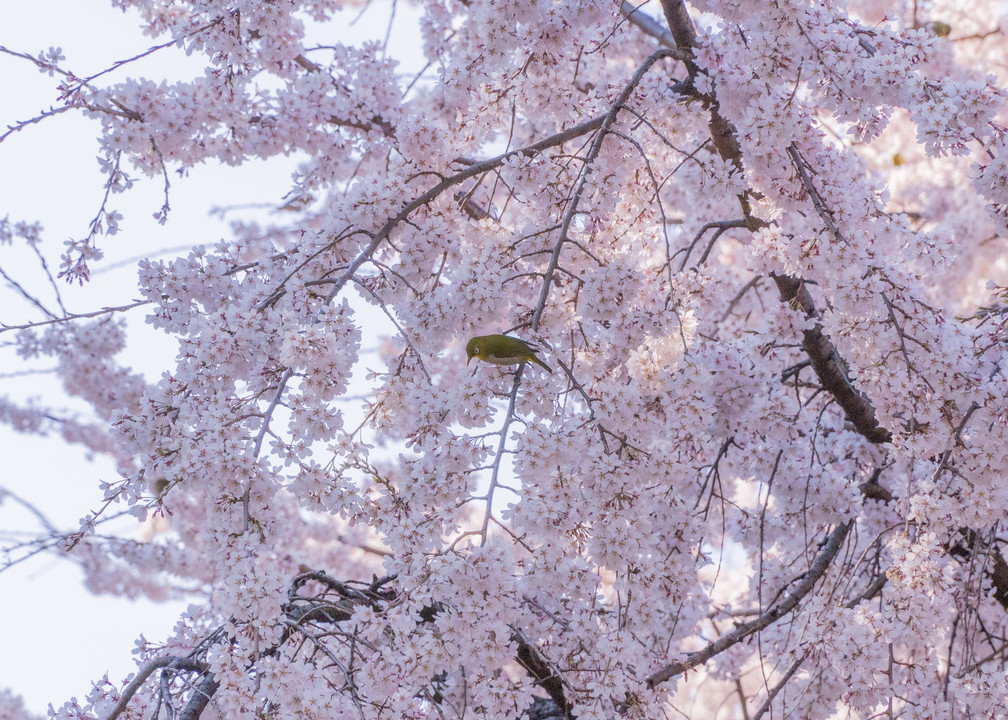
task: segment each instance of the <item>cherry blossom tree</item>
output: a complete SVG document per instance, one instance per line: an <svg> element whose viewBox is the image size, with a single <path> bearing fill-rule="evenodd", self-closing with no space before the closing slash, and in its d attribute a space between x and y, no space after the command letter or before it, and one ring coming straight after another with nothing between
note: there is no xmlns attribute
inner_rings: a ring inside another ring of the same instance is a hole
<svg viewBox="0 0 1008 720"><path fill-rule="evenodd" d="M5 267L6 288L33 302L34 316L2 320L25 368L55 362L64 392L91 408L85 417L3 399L0 415L11 426L114 457L121 477L103 484L80 528L54 529L34 541L80 563L95 591L196 597L170 637L140 642L133 676L100 678L88 698L55 707L58 720L137 718L941 718L1003 718L1008 701L1008 532L1008 383L1001 367L1008 337L1008 173L1005 122L1008 23L1001 2L663 0L659 3L434 0L419 4L425 67L398 67L377 44L308 45L304 28L344 10L336 0L116 0L113 5L139 12L156 53L187 53L205 62L205 73L182 83L130 76L130 58L93 77L75 74L59 50L3 49L58 80L59 103L10 127L2 141L21 142L57 113L80 113L95 121L107 193L89 229L59 251L36 219L7 217L0 241L30 247L52 281L36 288ZM122 288L122 304L71 315L56 300L67 284L87 286L121 220L115 201L138 181L165 185L159 219L171 225L169 180L204 162L236 164L287 154L303 156L276 224L240 224L224 242L201 237L184 257L139 262L139 287ZM130 340L123 318L137 314L179 343L154 384L116 358ZM465 363L469 337L504 332L529 340L552 368ZM149 529L144 543L102 533L104 518L126 509ZM2 696L13 717L26 716L13 695Z"/></svg>

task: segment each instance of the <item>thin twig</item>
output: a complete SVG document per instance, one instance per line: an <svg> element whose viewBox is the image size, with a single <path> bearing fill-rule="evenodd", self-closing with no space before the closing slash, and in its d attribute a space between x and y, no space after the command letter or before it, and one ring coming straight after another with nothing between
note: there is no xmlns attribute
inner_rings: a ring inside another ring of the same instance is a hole
<svg viewBox="0 0 1008 720"><path fill-rule="evenodd" d="M532 332L538 331L563 246L567 242L569 229L577 212L578 204L593 170L592 165L599 155L605 138L619 113L650 68L661 59L678 57L678 53L663 48L649 56L633 74L608 111L602 118L590 148L585 158L562 221L560 232L544 274L542 290L531 323Z"/></svg>
<svg viewBox="0 0 1008 720"><path fill-rule="evenodd" d="M85 319L117 312L122 312L154 302L150 300L139 300L122 306L108 307L85 313L74 313L44 321L26 323L19 325L4 325L0 322L0 333L16 330L31 329L48 325L53 324L69 322L80 319Z"/></svg>
<svg viewBox="0 0 1008 720"><path fill-rule="evenodd" d="M347 282L389 236L394 229L408 218L413 212L429 203L450 188L459 184L466 180L498 167L509 159L522 157L531 158L550 148L560 145L572 139L591 132L601 126L606 116L599 116L528 146L504 153L495 157L476 162L459 159L469 165L466 169L444 179L433 187L404 206L402 210L390 219L372 236L372 240L348 266L346 270L339 276L325 299L326 303L331 302L341 291Z"/></svg>
<svg viewBox="0 0 1008 720"><path fill-rule="evenodd" d="M500 437L497 450L495 454L490 483L486 495L486 507L480 533L481 537L480 547L484 546L488 539L488 530L492 508L492 503L495 492L499 485L499 479L500 466L503 456L509 428L514 418L514 413L518 391L525 364L521 363L515 371L513 384L509 399L509 403L500 433Z"/></svg>

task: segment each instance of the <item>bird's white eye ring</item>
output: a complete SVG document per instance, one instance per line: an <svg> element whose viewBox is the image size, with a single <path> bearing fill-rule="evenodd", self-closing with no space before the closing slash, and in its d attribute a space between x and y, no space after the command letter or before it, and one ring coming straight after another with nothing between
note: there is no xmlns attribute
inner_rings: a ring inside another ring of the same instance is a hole
<svg viewBox="0 0 1008 720"><path fill-rule="evenodd" d="M475 348L473 353L474 355L478 355L480 351L480 348L476 347L478 348Z"/></svg>

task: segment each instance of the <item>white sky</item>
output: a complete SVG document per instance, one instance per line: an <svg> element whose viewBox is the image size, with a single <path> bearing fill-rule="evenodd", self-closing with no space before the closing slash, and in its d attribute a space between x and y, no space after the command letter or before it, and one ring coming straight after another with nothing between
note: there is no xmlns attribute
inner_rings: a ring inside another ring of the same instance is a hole
<svg viewBox="0 0 1008 720"><path fill-rule="evenodd" d="M58 707L73 695L83 700L92 682L106 673L116 683L135 669L130 651L140 633L155 641L169 635L183 603L163 604L92 595L81 587L81 575L73 565L52 555L41 555L0 574L0 648L0 684L22 695L28 708L43 715L49 702ZM119 235L99 240L106 257L84 291L64 288L68 310L80 312L128 302L135 297L135 261L108 272L101 269L124 260L186 245L212 244L229 233L227 223L209 214L212 207L259 202L276 203L289 188L296 157L238 167L199 167L183 178L171 174L171 216L164 227L151 218L164 201L161 179L142 180L135 189L109 203L125 215ZM97 125L68 112L21 131L0 144L0 217L43 223L43 246L51 267L57 267L63 240L83 237L101 202L103 180L95 163ZM102 0L56 0L4 4L0 46L34 55L53 45L63 48L64 66L80 74L99 71L115 60L130 57L165 39L142 36L136 15L118 12ZM100 505L99 478L115 478L109 462L89 462L80 449L61 444L58 440L19 435L0 424L1 483L45 511L60 529L75 530L81 516ZM0 126L28 118L56 103L55 81L26 61L0 53ZM131 347L119 357L152 379L174 364L174 346L168 338L143 327L143 309L130 315ZM58 381L53 375L3 377L20 367L8 347L10 335L0 335L0 396L59 399ZM198 59L170 49L109 76L113 81L140 75L183 79L202 72ZM341 34L360 40L385 37L390 5L376 2L349 33L343 32L356 10L317 36L331 43ZM400 3L389 48L396 56L418 58L416 16ZM27 253L17 246L0 246L0 265L8 274L28 276L30 286L44 292L45 282ZM39 527L25 510L8 501L0 506L0 530L32 530ZM38 318L5 287L0 287L0 321L21 322Z"/></svg>

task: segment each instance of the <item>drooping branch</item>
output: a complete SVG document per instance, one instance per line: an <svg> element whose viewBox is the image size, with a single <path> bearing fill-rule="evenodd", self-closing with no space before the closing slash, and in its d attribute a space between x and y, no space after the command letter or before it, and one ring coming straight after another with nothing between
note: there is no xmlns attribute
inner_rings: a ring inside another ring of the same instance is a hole
<svg viewBox="0 0 1008 720"><path fill-rule="evenodd" d="M686 671L703 664L720 653L772 624L792 611L798 604L814 587L817 582L826 572L842 546L854 522L848 521L835 529L827 539L820 554L811 565L794 590L778 603L772 606L752 621L738 626L732 631L723 635L700 650L688 654L684 660L668 664L647 678L648 687L654 687Z"/></svg>
<svg viewBox="0 0 1008 720"><path fill-rule="evenodd" d="M486 494L484 515L480 531L480 547L485 546L489 538L489 525L493 509L494 494L500 485L500 476L501 464L505 455L505 449L510 427L514 420L517 395L525 365L521 365L515 372L506 413L500 430L498 443L492 465L491 478Z"/></svg>

